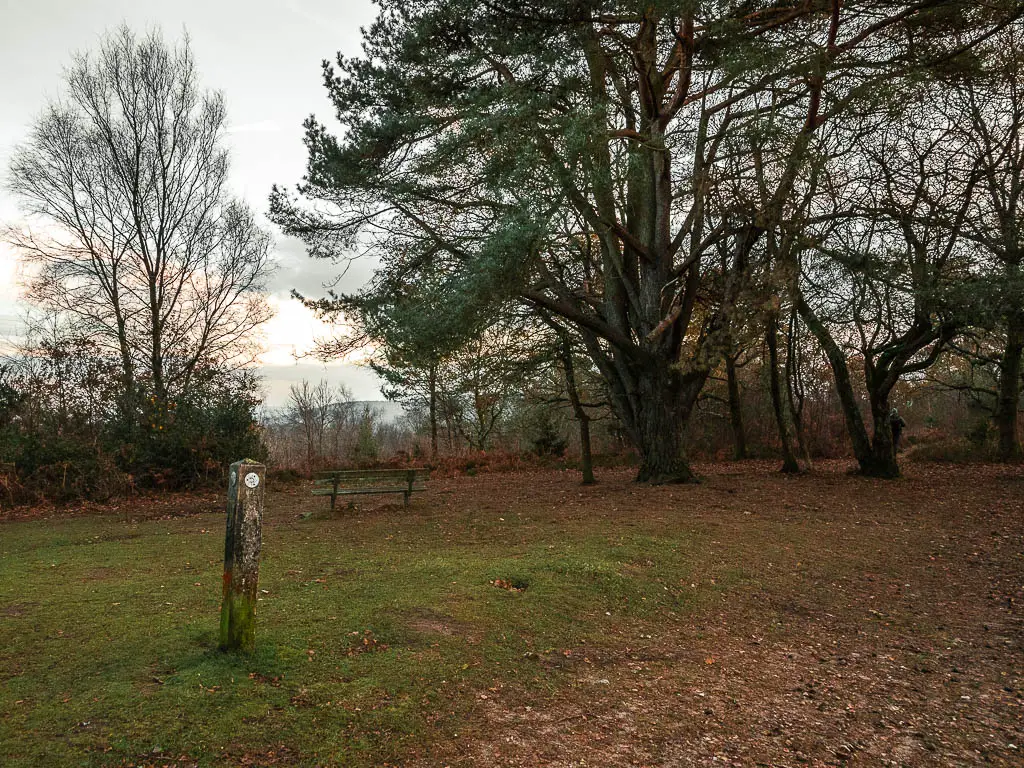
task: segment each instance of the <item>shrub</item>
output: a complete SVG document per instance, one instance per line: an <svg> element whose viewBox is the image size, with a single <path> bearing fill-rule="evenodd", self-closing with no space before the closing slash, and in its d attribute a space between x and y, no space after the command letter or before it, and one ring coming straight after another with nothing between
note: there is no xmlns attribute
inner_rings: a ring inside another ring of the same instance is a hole
<svg viewBox="0 0 1024 768"><path fill-rule="evenodd" d="M532 440L532 452L539 457L561 457L565 455L567 447L567 441L555 427L548 410L541 410L536 420L535 431Z"/></svg>
<svg viewBox="0 0 1024 768"><path fill-rule="evenodd" d="M146 391L145 381L125 395L110 366L105 366L89 346L57 345L0 365L0 463L14 467L5 472L3 489L9 503L49 499L60 502L82 499L104 500L134 487L191 487L222 479L229 462L246 457L265 460L266 450L255 422L257 379L251 372L224 371L211 366L196 373L188 395L180 401L162 401Z"/></svg>
<svg viewBox="0 0 1024 768"><path fill-rule="evenodd" d="M961 437L952 437L944 439L917 444L908 450L908 454L916 460L937 462L960 463L972 463L991 460L993 455L991 449L979 445L972 440Z"/></svg>

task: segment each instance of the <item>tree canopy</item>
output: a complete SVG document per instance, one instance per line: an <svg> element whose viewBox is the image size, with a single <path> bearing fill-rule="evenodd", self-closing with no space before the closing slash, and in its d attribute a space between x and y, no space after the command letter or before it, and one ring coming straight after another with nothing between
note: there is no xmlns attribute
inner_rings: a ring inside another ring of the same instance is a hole
<svg viewBox="0 0 1024 768"><path fill-rule="evenodd" d="M288 232L304 239L314 257L333 257L358 243L384 256L382 287L415 282L425 265L451 277L455 304L497 305L512 298L556 317L578 333L607 385L618 416L641 456L641 480L690 480L680 438L706 379L730 346L730 332L756 279L787 264L800 285L806 250L832 264L852 236L870 249L891 248L863 230L881 215L873 205L850 201L848 179L837 196L836 162L886 169L871 160L867 131L884 131L899 143L898 128L915 120L905 105L981 68L979 50L1020 18L1020 4L875 0L819 2L548 2L383 1L378 19L366 31L362 57L325 63L324 78L342 131L311 118L307 125L308 173L295 192L276 189L271 214ZM921 352L949 334L924 308L911 334L929 341L904 348L900 371L914 370ZM864 470L891 474L893 463L876 468L865 452ZM839 157L835 147L859 140L858 150ZM908 235L896 222L891 237ZM877 409L888 408L881 389Z"/></svg>

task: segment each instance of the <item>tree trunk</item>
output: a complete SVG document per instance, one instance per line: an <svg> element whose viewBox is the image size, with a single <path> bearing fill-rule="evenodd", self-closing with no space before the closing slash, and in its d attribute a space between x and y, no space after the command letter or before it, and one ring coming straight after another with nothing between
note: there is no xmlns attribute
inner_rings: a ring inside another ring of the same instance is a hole
<svg viewBox="0 0 1024 768"><path fill-rule="evenodd" d="M127 321L123 315L116 287L111 292L117 327L117 334L122 366L121 374L122 378L122 392L118 402L122 423L125 429L125 433L129 440L135 440L138 423L138 412L139 406L134 363L127 334Z"/></svg>
<svg viewBox="0 0 1024 768"><path fill-rule="evenodd" d="M784 411L779 374L777 342L777 322L775 316L771 314L766 326L766 341L769 357L769 380L772 405L781 445L783 456L783 464L780 472L787 473L797 473L801 470L793 453Z"/></svg>
<svg viewBox="0 0 1024 768"><path fill-rule="evenodd" d="M581 458L582 484L589 485L596 483L593 470L590 431L589 426L590 418L580 400L575 377L575 368L572 356L572 352L568 336L564 331L559 331L560 340L559 352L563 365L567 388L567 393L576 418L579 422Z"/></svg>
<svg viewBox="0 0 1024 768"><path fill-rule="evenodd" d="M682 428L693 397L684 404L674 380L678 374L668 371L646 371L647 375L638 377L638 388L636 430L638 434L638 447L641 452L641 463L637 478L638 482L654 484L689 483L698 481L682 454Z"/></svg>
<svg viewBox="0 0 1024 768"><path fill-rule="evenodd" d="M998 457L1000 461L1011 461L1021 457L1022 451L1018 433L1018 418L1022 361L1024 354L1024 317L1012 317L1008 327L1006 345L1000 361L1000 374L997 404L995 415L998 437Z"/></svg>
<svg viewBox="0 0 1024 768"><path fill-rule="evenodd" d="M578 415L580 435L582 484L587 485L591 485L597 483L593 471L592 453L590 429L590 418L581 407L581 411Z"/></svg>
<svg viewBox="0 0 1024 768"><path fill-rule="evenodd" d="M890 422L890 409L888 399L888 392L882 393L870 392L873 426L873 434L869 456L860 460L861 472L866 476L890 479L900 477L900 471L897 463Z"/></svg>
<svg viewBox="0 0 1024 768"><path fill-rule="evenodd" d="M797 294L796 305L800 316L825 353L833 374L835 384L855 456L863 472L869 475L874 474L868 469L874 465L872 444L869 439L853 388L845 355L821 321L802 297Z"/></svg>
<svg viewBox="0 0 1024 768"><path fill-rule="evenodd" d="M429 386L429 413L431 440L431 459L436 460L438 453L438 446L437 399L436 384L437 368L436 364L432 364L429 368L428 374Z"/></svg>
<svg viewBox="0 0 1024 768"><path fill-rule="evenodd" d="M802 357L800 353L798 334L798 315L795 306L791 311L787 336L787 358L784 370L786 382L786 388L789 410L793 423L798 449L803 457L808 469L812 468L812 461L804 430L803 414L805 401L805 393L802 380Z"/></svg>
<svg viewBox="0 0 1024 768"><path fill-rule="evenodd" d="M734 459L741 460L748 458L744 427L742 417L742 405L736 368L736 357L728 354L725 359L728 391L728 401L731 427L734 443Z"/></svg>
<svg viewBox="0 0 1024 768"><path fill-rule="evenodd" d="M163 338L161 323L161 304L158 298L159 287L156 277L152 274L148 274L149 283L150 341L151 345L150 354L151 373L155 397L160 405L164 404L167 399L167 394L163 366L164 361Z"/></svg>

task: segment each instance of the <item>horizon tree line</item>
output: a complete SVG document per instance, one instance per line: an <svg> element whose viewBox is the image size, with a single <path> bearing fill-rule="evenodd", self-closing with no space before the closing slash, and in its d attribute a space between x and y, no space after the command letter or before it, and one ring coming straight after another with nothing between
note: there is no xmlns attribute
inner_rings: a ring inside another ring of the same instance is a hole
<svg viewBox="0 0 1024 768"><path fill-rule="evenodd" d="M756 374L786 472L813 458L805 416L834 406L864 475L899 476L889 417L902 393L948 387L991 414L1000 460L1021 457L1019 414L1024 332L1024 282L1021 277L1021 2L855 0L796 3L675 0L654 5L576 0L548 3L382 0L380 16L365 32L363 56L323 64L340 132L312 118L306 123L307 175L295 189L274 188L269 216L285 233L302 238L314 258L346 259L357 248L380 262L371 282L357 293L298 298L346 330L317 351L326 358L367 346L387 397L423 411L433 457L443 440L482 451L519 416L522 403L561 408L577 421L585 480L593 480L589 422L609 415L641 459L637 480L659 483L695 480L684 451L698 422L721 400L738 459L749 454L744 419ZM123 26L67 69L65 96L48 105L12 158L5 183L20 201L25 221L5 236L35 268L26 295L43 314L33 349L4 363L6 455L23 451L27 382L60 393L53 377L73 360L82 370L65 381L102 382L101 396L56 397L127 472L181 455L195 431L212 428L197 415L224 392L237 393L243 409L225 422L249 440L256 431L253 331L270 316L265 296L273 238L227 189L224 97L200 88L188 41L172 49L156 32L140 37Z"/></svg>

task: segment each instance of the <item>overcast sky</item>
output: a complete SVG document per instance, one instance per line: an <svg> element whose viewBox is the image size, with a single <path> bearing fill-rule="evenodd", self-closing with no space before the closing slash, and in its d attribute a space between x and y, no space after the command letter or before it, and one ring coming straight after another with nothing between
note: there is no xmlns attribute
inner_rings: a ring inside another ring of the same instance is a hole
<svg viewBox="0 0 1024 768"><path fill-rule="evenodd" d="M360 27L369 24L376 10L369 0L105 0L0 0L0 175L5 175L11 150L26 134L28 125L48 101L61 93L62 72L73 51L95 48L104 32L124 22L139 31L159 27L169 42L175 42L187 30L204 87L225 93L230 127L227 138L232 154L232 185L257 212L266 212L269 190L274 183L292 185L300 179L306 165L301 123L311 112L326 120L334 113L321 83L320 63L340 51L349 56L359 54ZM357 399L380 399L378 383L371 371L351 365L295 362L293 354L307 351L315 337L328 332L288 295L293 287L308 295L318 295L339 270L333 264L309 260L299 242L276 235L278 265L271 298L279 313L267 328L268 349L262 360L269 405L281 405L293 380L323 378L350 386ZM7 246L0 244L0 341L16 335L21 308L17 301L18 264ZM373 265L357 263L344 278L341 287L354 290L368 277ZM0 221L9 222L17 215L13 201L0 189Z"/></svg>

